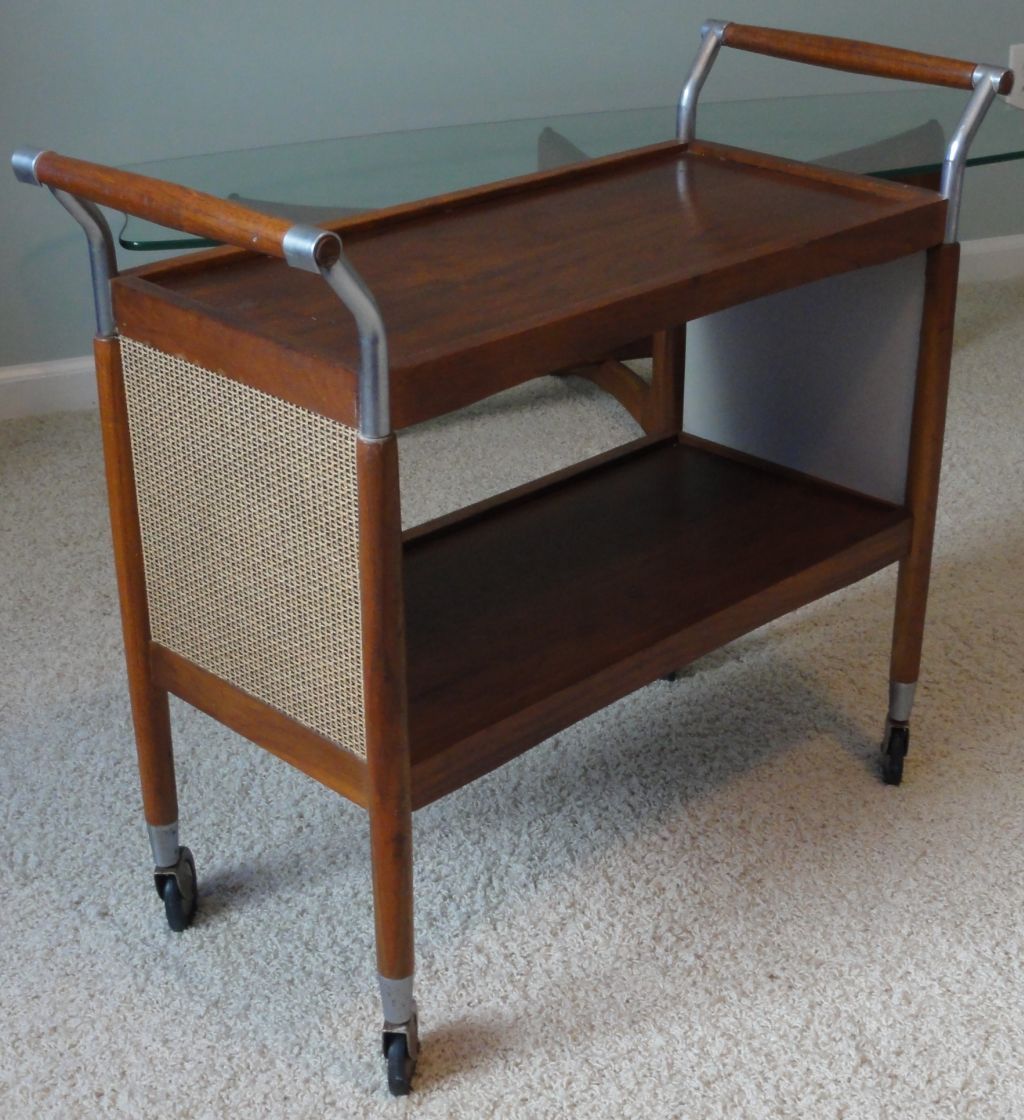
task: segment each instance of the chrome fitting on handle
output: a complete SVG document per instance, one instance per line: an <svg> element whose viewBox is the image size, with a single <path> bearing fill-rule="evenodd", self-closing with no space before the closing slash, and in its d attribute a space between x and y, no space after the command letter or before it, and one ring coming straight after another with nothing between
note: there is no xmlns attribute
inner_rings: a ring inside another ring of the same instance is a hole
<svg viewBox="0 0 1024 1120"><path fill-rule="evenodd" d="M285 260L290 267L316 274L321 273L321 263L329 253L329 259L336 260L342 252L342 244L339 235L315 226L301 224L290 227L281 242Z"/></svg>
<svg viewBox="0 0 1024 1120"><path fill-rule="evenodd" d="M18 181L30 185L41 186L36 173L36 161L44 154L44 150L25 148L19 148L12 153L11 161L15 176Z"/></svg>
<svg viewBox="0 0 1024 1120"><path fill-rule="evenodd" d="M986 80L994 86L997 93L1007 70L1003 67L990 64L978 64L973 73L973 87L976 88Z"/></svg>
<svg viewBox="0 0 1024 1120"><path fill-rule="evenodd" d="M695 132L697 105L700 93L722 44L724 33L729 22L718 20L707 20L701 28L701 45L680 95L677 113L677 138L685 144L694 138Z"/></svg>

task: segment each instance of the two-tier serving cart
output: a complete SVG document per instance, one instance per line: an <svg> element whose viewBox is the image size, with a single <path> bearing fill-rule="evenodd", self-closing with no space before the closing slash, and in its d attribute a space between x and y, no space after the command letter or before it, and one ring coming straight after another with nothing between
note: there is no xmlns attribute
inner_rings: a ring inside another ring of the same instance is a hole
<svg viewBox="0 0 1024 1120"><path fill-rule="evenodd" d="M957 214L967 147L991 99L1013 80L1004 70L889 48L726 23L709 23L680 102L678 138L651 147L343 220L329 229L293 224L190 189L42 151L18 151L13 162L21 180L47 186L88 233L98 326L95 351L123 628L144 802L159 891L172 929L188 926L198 898L192 854L180 843L167 694L179 696L369 811L384 1048L391 1092L408 1092L419 1044L413 989L412 814L591 713L750 630L893 563L899 564L888 720L882 750L885 780L900 781L920 655L939 475L958 265ZM939 192L788 161L695 138L697 96L721 45L837 68L974 90L951 144ZM539 375L577 369L617 394L645 431L621 448L411 530L401 528L396 433ZM858 318L856 276L891 295L857 327L857 366L826 340L789 390L794 408L826 385L814 418L761 407L753 421L729 428L730 407L715 388L772 399L776 373L716 368L713 355L788 314L785 336L799 347L813 317ZM100 205L114 207L230 246L120 273ZM619 359L649 339L654 373L648 384ZM686 325L705 358L683 386ZM909 315L909 341L894 358L888 318ZM799 292L819 293L799 311Z"/></svg>

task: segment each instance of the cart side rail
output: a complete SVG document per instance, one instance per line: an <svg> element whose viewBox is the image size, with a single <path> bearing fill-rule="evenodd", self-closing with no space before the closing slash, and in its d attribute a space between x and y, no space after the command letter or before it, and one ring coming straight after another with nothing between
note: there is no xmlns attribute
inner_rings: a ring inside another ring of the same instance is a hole
<svg viewBox="0 0 1024 1120"><path fill-rule="evenodd" d="M283 259L285 238L294 224L287 219L255 211L237 202L219 198L194 189L155 178L67 156L48 150L32 152L22 150L14 155L15 174L22 180L65 192L100 205L127 212L155 223L205 238ZM326 239L318 248L317 264L329 265L338 254Z"/></svg>
<svg viewBox="0 0 1024 1120"><path fill-rule="evenodd" d="M943 167L940 193L948 202L945 242L956 242L964 172L970 145L996 94L1007 94L1013 89L1014 73L1006 68L860 41L708 19L701 29L701 46L682 89L677 110L677 137L686 144L695 138L698 98L721 46L831 69L974 91L948 146Z"/></svg>
<svg viewBox="0 0 1024 1120"><path fill-rule="evenodd" d="M177 184L43 150L19 149L11 157L15 175L22 182L47 187L83 228L89 241L98 336L107 338L115 333L109 283L116 273L116 257L108 225L99 207L108 206L165 226L286 261L293 268L320 274L357 321L361 353L358 402L359 432L364 439L384 439L390 431L387 348L383 319L371 292L345 256L339 235L315 226L299 224Z"/></svg>
<svg viewBox="0 0 1024 1120"><path fill-rule="evenodd" d="M721 45L777 58L860 74L968 90L975 88L978 63L862 41L729 22L722 25ZM999 69L997 93L1008 94L1013 87L1013 70Z"/></svg>

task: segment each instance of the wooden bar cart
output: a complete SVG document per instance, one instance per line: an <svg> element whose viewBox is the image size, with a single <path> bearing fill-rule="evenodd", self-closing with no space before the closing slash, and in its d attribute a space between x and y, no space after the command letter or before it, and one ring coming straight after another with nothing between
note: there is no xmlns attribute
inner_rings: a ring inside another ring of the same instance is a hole
<svg viewBox="0 0 1024 1120"><path fill-rule="evenodd" d="M96 364L125 644L145 810L159 891L172 930L187 928L197 904L195 862L180 842L167 694L180 697L369 811L384 1055L392 1094L408 1093L419 1045L413 989L412 814L600 708L742 634L893 563L899 564L889 712L882 754L885 781L900 782L921 645L939 474L957 275L956 216L967 144L992 98L1012 80L1003 70L854 42L711 22L680 100L679 137L656 146L340 221L329 229L292 224L182 187L43 151L15 153L18 178L48 187L88 233L97 311ZM904 443L895 450L898 479L882 494L796 460L709 437L685 422L692 386L683 382L687 324L908 260L919 275ZM694 138L697 95L721 45L837 68L974 90L938 192L783 160ZM647 434L611 452L403 533L395 433L537 376L585 366L628 404ZM229 245L118 275L102 204ZM654 371L649 389L615 357L650 339Z"/></svg>

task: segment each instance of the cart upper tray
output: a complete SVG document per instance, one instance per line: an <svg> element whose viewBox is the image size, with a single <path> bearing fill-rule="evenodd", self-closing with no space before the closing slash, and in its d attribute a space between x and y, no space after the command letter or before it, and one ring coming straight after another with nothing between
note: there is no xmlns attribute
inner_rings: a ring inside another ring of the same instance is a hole
<svg viewBox="0 0 1024 1120"><path fill-rule="evenodd" d="M672 142L337 223L347 254L376 296L388 333L393 421L398 428L436 416L537 375L603 356L620 345L744 300L928 248L942 241L946 202L931 191L801 164L703 142ZM115 308L122 332L229 374L247 345L268 365L267 389L284 374L310 407L354 424L359 343L351 316L319 278L287 268L283 262L233 250L217 250L127 273L114 282Z"/></svg>

